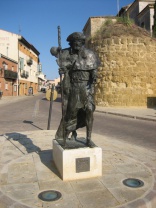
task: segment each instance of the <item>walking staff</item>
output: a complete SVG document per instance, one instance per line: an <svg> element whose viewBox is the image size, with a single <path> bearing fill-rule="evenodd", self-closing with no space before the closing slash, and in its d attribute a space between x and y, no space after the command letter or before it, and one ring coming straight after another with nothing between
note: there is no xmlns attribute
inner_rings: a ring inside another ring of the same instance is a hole
<svg viewBox="0 0 156 208"><path fill-rule="evenodd" d="M64 119L65 115L64 108L64 98L63 85L63 81L62 74L63 74L59 69L60 79L61 91L62 107L62 122L63 134L64 146L66 145L65 130L65 124ZM61 40L61 30L59 25L58 28L58 51L59 49L58 57L60 70L62 67L62 55L61 57L62 53Z"/></svg>

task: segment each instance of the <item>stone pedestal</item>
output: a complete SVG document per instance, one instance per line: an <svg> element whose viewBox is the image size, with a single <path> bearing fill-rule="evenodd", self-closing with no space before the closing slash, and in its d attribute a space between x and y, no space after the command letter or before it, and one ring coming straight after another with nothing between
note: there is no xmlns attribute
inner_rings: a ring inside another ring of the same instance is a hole
<svg viewBox="0 0 156 208"><path fill-rule="evenodd" d="M53 140L53 156L54 162L58 170L63 181L80 179L89 178L100 176L102 175L102 149L98 147L91 148L87 147L80 148L74 149L63 149L59 143L55 140Z"/></svg>

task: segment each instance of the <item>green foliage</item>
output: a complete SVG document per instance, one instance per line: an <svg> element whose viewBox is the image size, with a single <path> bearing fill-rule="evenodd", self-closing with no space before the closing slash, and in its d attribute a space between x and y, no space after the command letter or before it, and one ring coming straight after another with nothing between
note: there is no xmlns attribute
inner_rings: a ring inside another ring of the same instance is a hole
<svg viewBox="0 0 156 208"><path fill-rule="evenodd" d="M91 40L96 41L94 40L100 41L104 39L113 37L130 36L139 37L148 36L149 38L150 34L147 30L138 26L134 24L134 21L128 17L116 17L116 21L114 21L111 19L107 19L102 25L92 36L93 37L89 37L88 40L89 41L91 42Z"/></svg>
<svg viewBox="0 0 156 208"><path fill-rule="evenodd" d="M112 19L108 19L104 22L103 26L108 26L113 24L113 23Z"/></svg>
<svg viewBox="0 0 156 208"><path fill-rule="evenodd" d="M132 25L133 27L134 25L134 21L128 17L117 17L115 22L114 23L112 19L107 19L102 25L99 29L100 30L97 30L94 36L95 39L95 37L100 38L102 36L106 38L110 38L112 36L118 36L118 37L122 35L123 34L127 33L129 27L130 29ZM116 27L116 25L122 25L125 27Z"/></svg>
<svg viewBox="0 0 156 208"><path fill-rule="evenodd" d="M118 17L117 20L118 23L121 23L127 26L132 26L134 24L134 20L133 20L128 17Z"/></svg>
<svg viewBox="0 0 156 208"><path fill-rule="evenodd" d="M113 19L108 19L105 21L104 22L101 26L96 32L94 36L96 36L100 35L103 31L107 30L107 28L113 25L114 24L112 20ZM106 34L108 35L109 38L110 36L110 34ZM109 33L108 31L106 32Z"/></svg>

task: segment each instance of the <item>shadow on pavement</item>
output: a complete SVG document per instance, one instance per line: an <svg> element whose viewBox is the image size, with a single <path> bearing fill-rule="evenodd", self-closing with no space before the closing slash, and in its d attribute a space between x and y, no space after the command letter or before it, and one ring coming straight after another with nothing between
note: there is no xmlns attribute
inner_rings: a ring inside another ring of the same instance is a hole
<svg viewBox="0 0 156 208"><path fill-rule="evenodd" d="M25 155L25 151L24 153L20 148L20 146L16 145L17 144L13 141L17 141L23 146L24 146L27 152L28 153L32 153L34 152L38 154L40 158L40 161L49 169L55 174L59 177L60 177L59 173L56 168L52 158L52 149L48 150L41 150L40 147L36 146L31 139L27 137L28 136L20 133L12 132L14 133L9 133L5 134L6 139L11 142L12 145L14 146L21 152Z"/></svg>
<svg viewBox="0 0 156 208"><path fill-rule="evenodd" d="M12 141L17 141L22 145L24 146L27 152L27 153L31 153L36 152L38 155L39 150L40 152L41 150L38 146L34 145L31 139L27 137L28 136L20 133L12 132L14 133L8 133L4 135L7 136L7 140L11 142L12 144L13 145L18 149L21 151L17 145L16 147L16 144ZM23 154L25 154L24 152Z"/></svg>
<svg viewBox="0 0 156 208"><path fill-rule="evenodd" d="M23 123L31 124L33 126L41 130L43 130L43 129L33 124L33 122L31 121L24 120Z"/></svg>
<svg viewBox="0 0 156 208"><path fill-rule="evenodd" d="M59 177L60 177L58 170L57 170L53 160L52 154L53 156L53 150L51 149L49 150L44 150L38 153L40 157L41 162L49 169L55 174Z"/></svg>
<svg viewBox="0 0 156 208"><path fill-rule="evenodd" d="M61 97L57 97L55 101L54 99L53 102L56 102L57 104L57 102L61 103L62 101ZM45 98L42 98L42 100L50 102L50 101Z"/></svg>
<svg viewBox="0 0 156 208"><path fill-rule="evenodd" d="M42 98L42 100L44 100L49 101L45 98Z"/></svg>
<svg viewBox="0 0 156 208"><path fill-rule="evenodd" d="M61 97L59 97L53 102L62 102L62 101Z"/></svg>

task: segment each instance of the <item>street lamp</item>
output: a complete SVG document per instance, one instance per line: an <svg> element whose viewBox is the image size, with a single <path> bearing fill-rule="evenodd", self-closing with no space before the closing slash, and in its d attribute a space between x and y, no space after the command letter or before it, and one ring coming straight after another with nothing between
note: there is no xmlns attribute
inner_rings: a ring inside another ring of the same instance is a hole
<svg viewBox="0 0 156 208"><path fill-rule="evenodd" d="M119 15L119 0L117 0L117 5L118 17Z"/></svg>

